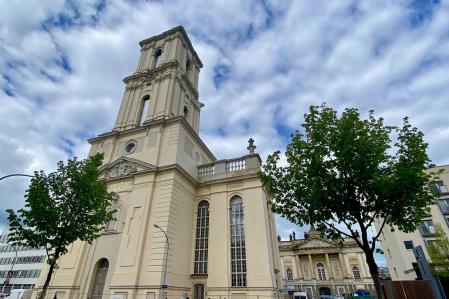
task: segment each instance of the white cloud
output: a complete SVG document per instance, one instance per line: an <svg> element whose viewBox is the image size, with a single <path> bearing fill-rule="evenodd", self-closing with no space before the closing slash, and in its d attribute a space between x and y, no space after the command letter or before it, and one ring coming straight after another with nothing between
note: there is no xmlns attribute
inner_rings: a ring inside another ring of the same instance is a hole
<svg viewBox="0 0 449 299"><path fill-rule="evenodd" d="M0 1L0 127L0 174L15 172L31 172L36 169L52 169L57 161L73 154L84 157L89 149L85 138L111 130L124 88L121 79L134 71L139 53L138 41L180 24L185 26L204 65L200 78L200 98L206 105L202 113L201 135L219 159L245 154L248 137L253 137L263 157L276 149L284 149L289 132L298 128L304 113L310 105L325 101L339 109L350 106L359 107L363 113L372 108L390 124L398 124L405 115L426 134L431 158L438 164L448 164L449 125L447 121L449 97L449 4L444 1L421 12L406 1L227 1L172 1L165 3L154 1L30 1ZM22 206L25 183L16 180L0 183L2 208ZM286 221L280 221L279 232L285 238L290 226ZM413 25L411 21L422 15L422 23ZM217 80L217 72L221 72L221 79Z"/></svg>

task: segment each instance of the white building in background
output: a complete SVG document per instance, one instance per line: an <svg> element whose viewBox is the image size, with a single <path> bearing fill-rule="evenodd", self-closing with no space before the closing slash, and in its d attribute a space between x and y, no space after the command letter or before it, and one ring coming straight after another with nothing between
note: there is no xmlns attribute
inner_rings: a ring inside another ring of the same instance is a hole
<svg viewBox="0 0 449 299"><path fill-rule="evenodd" d="M7 244L7 233L0 232L0 294L2 291L8 294L11 289L28 289L33 288L40 274L46 259L46 254L44 249L39 249L23 246L14 247Z"/></svg>
<svg viewBox="0 0 449 299"><path fill-rule="evenodd" d="M425 253L427 259L430 261L426 246L435 241L435 225L439 223L449 237L449 165L433 167L427 171L432 172L436 172L443 168L440 178L435 187L440 192L440 196L431 207L430 213L425 216L418 229L411 233L405 233L398 230L391 232L391 228L386 225L380 237L382 243L382 247L392 280L413 280L418 277L419 272L413 250L414 247L421 245Z"/></svg>
<svg viewBox="0 0 449 299"><path fill-rule="evenodd" d="M284 286L291 293L295 291L299 291L306 292L311 298L317 298L322 295L341 295L354 293L357 290L367 290L371 293L374 293L374 286L363 251L358 247L355 241L349 238L345 239L342 246L335 242L321 237L319 232L311 230L306 234L304 239L293 239L289 241L282 241L278 240L282 278L284 282Z"/></svg>

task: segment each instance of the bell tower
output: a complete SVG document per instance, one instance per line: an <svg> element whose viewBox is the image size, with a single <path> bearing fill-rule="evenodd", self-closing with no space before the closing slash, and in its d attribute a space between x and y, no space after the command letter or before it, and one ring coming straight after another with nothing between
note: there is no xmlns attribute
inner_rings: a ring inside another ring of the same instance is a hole
<svg viewBox="0 0 449 299"><path fill-rule="evenodd" d="M104 156L101 175L109 190L116 193L115 219L107 224L100 237L90 243L78 241L74 243L60 261L49 291L49 298L82 299L90 298L141 299L209 298L247 299L261 296L266 299L278 299L279 271L274 219L268 205L270 199L257 174L260 170L261 160L255 149L254 140L250 139L247 154L235 158L218 160L199 137L200 110L202 105L198 98L198 77L202 64L183 28L177 27L140 42L140 57L134 74L125 78L125 92L113 129L88 140L91 145L89 156L101 152ZM47 273L43 271L38 285L44 284Z"/></svg>
<svg viewBox="0 0 449 299"><path fill-rule="evenodd" d="M159 35L143 40L139 43L141 48L139 61L135 73L122 81L127 85L113 131L122 131L146 125L156 120L173 118L179 116L184 117L188 124L198 133L200 117L200 110L203 105L198 98L198 78L202 63L194 49L183 27L176 27Z"/></svg>

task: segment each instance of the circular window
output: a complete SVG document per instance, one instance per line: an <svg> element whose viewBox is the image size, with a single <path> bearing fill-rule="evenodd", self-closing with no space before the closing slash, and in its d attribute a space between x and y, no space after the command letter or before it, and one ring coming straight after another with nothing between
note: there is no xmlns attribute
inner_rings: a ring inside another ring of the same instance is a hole
<svg viewBox="0 0 449 299"><path fill-rule="evenodd" d="M130 154L134 152L137 147L137 142L134 140L130 140L130 142L129 140L125 146L125 154Z"/></svg>

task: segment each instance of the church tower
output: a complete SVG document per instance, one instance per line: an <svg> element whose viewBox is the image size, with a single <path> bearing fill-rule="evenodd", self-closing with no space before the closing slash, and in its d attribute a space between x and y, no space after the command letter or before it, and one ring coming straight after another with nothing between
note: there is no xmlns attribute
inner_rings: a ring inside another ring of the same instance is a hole
<svg viewBox="0 0 449 299"><path fill-rule="evenodd" d="M278 253L273 215L268 206L268 197L257 175L261 162L253 140L249 141L248 154L234 159L217 160L198 135L201 106L198 94L198 79L202 64L183 27L176 27L161 34L141 41L140 57L135 73L124 79L125 91L113 130L88 140L91 145L90 155L101 152L105 156L101 177L116 194L116 220L109 222L103 234L91 244L77 242L71 245L67 254L61 259L48 293L50 299L56 294L58 299L140 298L150 299L183 298L206 299L244 298L251 296L277 297L280 284ZM47 271L43 271L38 287L42 286Z"/></svg>

